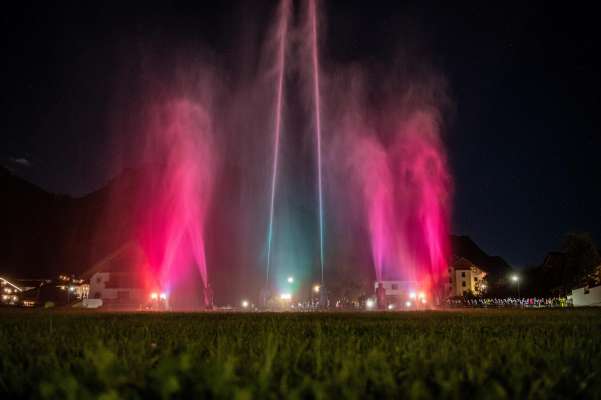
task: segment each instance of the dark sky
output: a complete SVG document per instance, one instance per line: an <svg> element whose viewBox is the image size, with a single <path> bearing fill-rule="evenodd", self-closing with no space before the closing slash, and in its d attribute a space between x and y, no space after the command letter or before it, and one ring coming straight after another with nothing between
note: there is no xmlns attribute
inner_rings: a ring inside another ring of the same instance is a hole
<svg viewBox="0 0 601 400"><path fill-rule="evenodd" d="M326 1L327 42L322 51L329 60L340 63L357 62L381 65L399 57L398 48L406 49L409 58L426 59L447 78L453 104L444 133L455 183L453 233L469 235L487 252L505 257L511 263L519 266L540 263L546 251L557 248L565 232L588 231L601 243L601 168L598 157L601 146L598 112L600 104L599 29L595 11L583 5L517 2L480 2L466 3ZM0 156L3 164L25 178L53 192L81 195L99 188L110 176L110 118L116 96L125 89L116 86L134 44L151 42L159 46L200 43L228 63L235 63L235 54L241 47L238 39L248 24L267 25L274 3L249 1L240 3L218 2L213 7L199 1L190 3L148 2L123 6L122 2L38 4L23 2L16 8L2 10L2 135L0 139Z"/></svg>

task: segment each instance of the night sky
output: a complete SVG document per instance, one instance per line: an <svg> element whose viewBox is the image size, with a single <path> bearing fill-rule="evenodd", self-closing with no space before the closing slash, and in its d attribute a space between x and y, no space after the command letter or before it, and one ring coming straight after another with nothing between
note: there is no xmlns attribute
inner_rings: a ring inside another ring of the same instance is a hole
<svg viewBox="0 0 601 400"><path fill-rule="evenodd" d="M325 3L326 37L322 53L329 62L385 65L400 57L417 67L426 62L445 76L452 105L447 111L444 135L454 179L455 193L452 232L471 236L487 253L502 256L515 266L539 264L547 251L557 249L565 232L588 231L601 244L601 168L598 157L601 144L598 114L601 92L597 14L586 6L514 3L463 3L333 1ZM192 44L210 50L227 65L235 65L237 54L259 37L246 34L267 25L275 3L250 1L239 3L221 2L209 8L204 2L183 3L95 4L23 4L2 13L2 134L0 140L0 162L21 176L50 191L78 196L99 188L116 173L110 166L112 114L116 100L125 90L119 78L144 46L166 48Z"/></svg>

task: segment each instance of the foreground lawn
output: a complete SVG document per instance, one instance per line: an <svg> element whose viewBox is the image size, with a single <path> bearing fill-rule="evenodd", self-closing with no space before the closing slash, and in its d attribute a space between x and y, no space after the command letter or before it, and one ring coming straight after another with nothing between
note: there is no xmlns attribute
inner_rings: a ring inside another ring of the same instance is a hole
<svg viewBox="0 0 601 400"><path fill-rule="evenodd" d="M473 398L601 398L601 310L482 310L416 313L262 314L115 314L92 312L64 312L0 310L0 397L80 399L155 398L364 398L458 399Z"/></svg>

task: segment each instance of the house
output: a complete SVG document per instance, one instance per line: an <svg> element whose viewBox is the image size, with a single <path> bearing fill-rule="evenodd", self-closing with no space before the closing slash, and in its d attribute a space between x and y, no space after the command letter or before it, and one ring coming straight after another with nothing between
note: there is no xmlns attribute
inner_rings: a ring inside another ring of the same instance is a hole
<svg viewBox="0 0 601 400"><path fill-rule="evenodd" d="M447 292L449 297L460 296L470 293L477 295L483 293L486 289L486 282L485 280L487 273L466 258L462 257L457 257L449 267L448 270L449 279L447 285Z"/></svg>
<svg viewBox="0 0 601 400"><path fill-rule="evenodd" d="M13 281L12 281L5 277L0 277L0 289L1 295L0 300L0 304L5 305L16 305L20 304L23 289Z"/></svg>
<svg viewBox="0 0 601 400"><path fill-rule="evenodd" d="M601 306L601 286L596 286L594 287L584 287L572 290L571 295L568 296L568 298L574 306Z"/></svg>
<svg viewBox="0 0 601 400"><path fill-rule="evenodd" d="M394 307L407 306L407 304L411 305L424 304L427 302L426 295L420 288L421 287L419 283L415 281L380 281L374 283L374 292L376 295L378 306L380 308L392 305ZM379 293L381 293L385 296L380 299ZM385 290L382 293L381 288Z"/></svg>
<svg viewBox="0 0 601 400"><path fill-rule="evenodd" d="M91 268L84 274L84 278L89 279L89 299L101 299L103 306L111 308L118 308L139 309L149 302L152 286L148 278L148 269L146 257L139 246L132 243L128 243L106 257Z"/></svg>

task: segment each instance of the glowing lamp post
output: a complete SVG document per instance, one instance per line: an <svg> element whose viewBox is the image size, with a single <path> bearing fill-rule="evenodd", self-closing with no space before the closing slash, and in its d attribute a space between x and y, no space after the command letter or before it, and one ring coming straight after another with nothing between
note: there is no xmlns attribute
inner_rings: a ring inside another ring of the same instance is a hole
<svg viewBox="0 0 601 400"><path fill-rule="evenodd" d="M249 306L249 302L247 300L243 300L241 303L242 308L247 309Z"/></svg>
<svg viewBox="0 0 601 400"><path fill-rule="evenodd" d="M517 284L517 297L520 298L520 277L517 275L515 274L511 276L511 280Z"/></svg>
<svg viewBox="0 0 601 400"><path fill-rule="evenodd" d="M289 276L287 279L287 282L290 284L294 283L294 278L293 276Z"/></svg>
<svg viewBox="0 0 601 400"><path fill-rule="evenodd" d="M157 310L161 308L162 307L164 307L164 309L168 309L168 304L167 302L168 296L166 293L162 292L161 293L155 292L150 293L150 297L152 304L152 308Z"/></svg>
<svg viewBox="0 0 601 400"><path fill-rule="evenodd" d="M418 295L419 303L421 303L421 305L425 305L427 301L426 302L426 297L425 293L420 291Z"/></svg>
<svg viewBox="0 0 601 400"><path fill-rule="evenodd" d="M316 293L316 294L320 292L320 285L317 284L313 286L313 292Z"/></svg>
<svg viewBox="0 0 601 400"><path fill-rule="evenodd" d="M373 309L373 308L375 304L374 300L370 299L367 299L366 304L366 308L369 309Z"/></svg>

